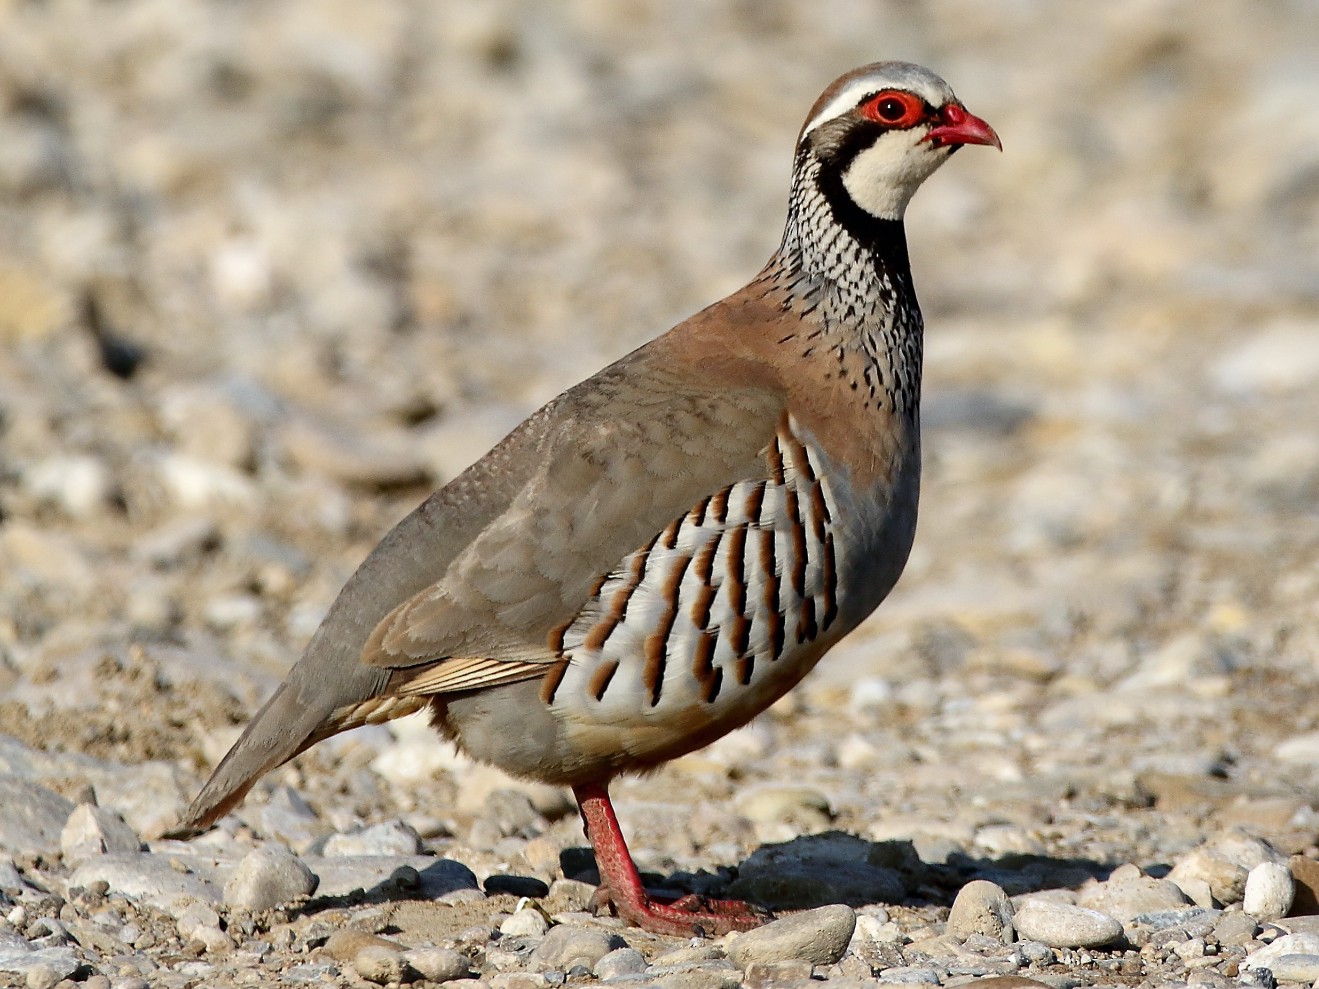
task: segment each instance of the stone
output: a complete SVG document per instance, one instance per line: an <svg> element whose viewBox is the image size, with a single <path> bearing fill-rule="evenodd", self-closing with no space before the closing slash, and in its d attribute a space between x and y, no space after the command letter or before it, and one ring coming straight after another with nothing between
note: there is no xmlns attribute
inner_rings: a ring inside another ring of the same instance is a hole
<svg viewBox="0 0 1319 989"><path fill-rule="evenodd" d="M1294 894L1292 913L1298 915L1319 915L1319 861L1302 855L1292 855L1287 864L1292 875L1294 884Z"/></svg>
<svg viewBox="0 0 1319 989"><path fill-rule="evenodd" d="M1295 894L1295 887L1291 873L1287 866L1276 862L1262 862L1250 870L1245 885L1242 906L1245 913L1259 920L1266 921L1277 920L1287 915L1292 906Z"/></svg>
<svg viewBox="0 0 1319 989"><path fill-rule="evenodd" d="M393 487L421 483L428 479L428 466L418 456L403 431L374 428L368 433L346 422L335 422L292 415L281 424L280 437L283 450L293 463L307 472L321 475L343 483L371 487Z"/></svg>
<svg viewBox="0 0 1319 989"><path fill-rule="evenodd" d="M31 781L10 776L0 776L0 806L6 809L0 816L0 854L52 854L60 850L60 837L65 824L74 808L72 803L59 795Z"/></svg>
<svg viewBox="0 0 1319 989"><path fill-rule="evenodd" d="M403 953L404 962L423 979L435 983L447 982L466 977L469 971L470 963L466 956L452 949L437 947L425 947L408 950Z"/></svg>
<svg viewBox="0 0 1319 989"><path fill-rule="evenodd" d="M817 965L835 964L844 954L855 930L856 914L851 908L841 905L831 905L803 912L771 922L759 928L738 935L727 948L728 956L742 970L754 963L769 963L802 959Z"/></svg>
<svg viewBox="0 0 1319 989"><path fill-rule="evenodd" d="M975 880L962 887L953 902L947 923L948 932L959 939L964 940L974 934L982 934L1009 945L1014 940L1013 907L1004 890L996 884L985 880Z"/></svg>
<svg viewBox="0 0 1319 989"><path fill-rule="evenodd" d="M642 953L631 947L621 947L613 950L602 956L594 965L593 972L597 979L603 981L622 976L639 974L646 971L647 963Z"/></svg>
<svg viewBox="0 0 1319 989"><path fill-rule="evenodd" d="M813 968L810 962L802 960L793 960L768 963L755 962L748 966L745 975L744 984L750 989L789 989L810 986Z"/></svg>
<svg viewBox="0 0 1319 989"><path fill-rule="evenodd" d="M628 946L621 937L603 930L566 924L560 924L550 929L531 955L532 963L541 968L564 968L568 963L583 959L592 966L610 952Z"/></svg>
<svg viewBox="0 0 1319 989"><path fill-rule="evenodd" d="M378 947L399 952L403 950L399 943L353 928L340 928L330 935L324 946L325 952L336 961L350 964L359 952L369 947Z"/></svg>
<svg viewBox="0 0 1319 989"><path fill-rule="evenodd" d="M783 783L771 783L746 788L738 793L734 805L737 812L750 820L763 823L786 822L825 825L833 818L828 798L817 790L806 785Z"/></svg>
<svg viewBox="0 0 1319 989"><path fill-rule="evenodd" d="M328 857L379 855L411 856L420 853L422 849L422 840L413 828L398 819L373 825L352 833L331 835L324 843L322 853Z"/></svg>
<svg viewBox="0 0 1319 989"><path fill-rule="evenodd" d="M438 899L466 890L480 897L476 876L467 866L458 861L419 855L401 856L352 856L332 857L308 855L302 859L320 880L316 890L320 896L331 897L347 895L356 889L371 890L388 883L404 870L410 870L409 877L415 876L417 896L427 899Z"/></svg>
<svg viewBox="0 0 1319 989"><path fill-rule="evenodd" d="M1243 945L1254 939L1259 930L1259 925L1256 920L1243 912L1224 912L1217 920L1214 927L1214 935L1222 945Z"/></svg>
<svg viewBox="0 0 1319 989"><path fill-rule="evenodd" d="M1319 979L1319 953L1289 953L1278 956L1269 963L1268 968L1278 982L1313 983Z"/></svg>
<svg viewBox="0 0 1319 989"><path fill-rule="evenodd" d="M16 935L0 936L0 984L10 984L3 977L7 975L22 978L27 985L35 984L47 989L68 978L80 967L81 963L71 948L60 946L35 948Z"/></svg>
<svg viewBox="0 0 1319 989"><path fill-rule="evenodd" d="M332 831L330 826L319 819L300 795L290 787L282 786L274 789L267 802L252 814L262 835L282 842L297 854L305 854L320 840Z"/></svg>
<svg viewBox="0 0 1319 989"><path fill-rule="evenodd" d="M514 937L530 937L539 938L545 935L549 926L548 922L544 916L539 910L532 908L518 910L500 923L499 929L503 934Z"/></svg>
<svg viewBox="0 0 1319 989"><path fill-rule="evenodd" d="M1269 968L1278 959L1286 955L1312 955L1319 954L1319 933L1297 933L1283 935L1264 947L1248 954L1241 964L1242 970Z"/></svg>
<svg viewBox="0 0 1319 989"><path fill-rule="evenodd" d="M1189 902L1181 887L1170 881L1137 875L1096 884L1081 891L1077 905L1105 913L1125 924L1138 915L1182 908Z"/></svg>
<svg viewBox="0 0 1319 989"><path fill-rule="evenodd" d="M1175 883L1199 880L1207 884L1215 902L1225 905L1238 902L1242 899L1249 870L1208 849L1202 847L1193 850L1176 863L1167 878Z"/></svg>
<svg viewBox="0 0 1319 989"><path fill-rule="evenodd" d="M109 501L113 492L113 480L110 470L100 458L84 454L50 456L20 471L20 480L33 496L42 501L55 506L72 518L85 518L102 509Z"/></svg>
<svg viewBox="0 0 1319 989"><path fill-rule="evenodd" d="M201 902L215 904L223 900L221 889L206 878L186 868L174 868L169 857L150 854L104 855L91 858L75 870L68 880L70 888L81 886L87 888L97 882L105 882L111 890L165 910L170 910L177 903Z"/></svg>
<svg viewBox="0 0 1319 989"><path fill-rule="evenodd" d="M305 863L280 845L263 845L249 853L242 859L224 888L224 902L229 908L258 912L272 909L311 894L317 887L317 877Z"/></svg>
<svg viewBox="0 0 1319 989"><path fill-rule="evenodd" d="M891 868L873 864L867 859L874 846L869 842L838 831L799 837L788 842L763 845L741 863L737 880L730 884L727 892L730 897L782 910L800 910L841 903L854 906L901 901L906 895L899 872Z"/></svg>
<svg viewBox="0 0 1319 989"><path fill-rule="evenodd" d="M1026 939L1039 941L1054 948L1074 948L1097 947L1112 943L1122 936L1123 928L1121 923L1107 914L1073 905L1030 899L1020 906L1015 915L1015 925L1019 935Z"/></svg>
<svg viewBox="0 0 1319 989"><path fill-rule="evenodd" d="M362 978L380 985L401 982L406 963L401 950L373 944L362 947L354 956L351 964Z"/></svg>
<svg viewBox="0 0 1319 989"><path fill-rule="evenodd" d="M141 850L141 841L133 829L126 824L120 815L109 809L85 803L77 806L69 816L61 833L60 845L65 865L73 869L91 857L107 854L132 854Z"/></svg>

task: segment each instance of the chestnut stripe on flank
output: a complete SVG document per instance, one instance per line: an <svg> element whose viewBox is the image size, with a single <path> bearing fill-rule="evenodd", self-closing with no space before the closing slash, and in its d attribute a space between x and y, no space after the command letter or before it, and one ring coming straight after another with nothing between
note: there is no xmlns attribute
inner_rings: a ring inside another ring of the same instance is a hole
<svg viewBox="0 0 1319 989"><path fill-rule="evenodd" d="M738 613L727 624L730 648L739 661L747 657L752 623L745 615Z"/></svg>
<svg viewBox="0 0 1319 989"><path fill-rule="evenodd" d="M700 550L695 560L694 572L700 584L691 607L691 618L697 628L704 630L709 626L711 610L716 594L716 590L713 579L714 562L720 540L718 534Z"/></svg>
<svg viewBox="0 0 1319 989"><path fill-rule="evenodd" d="M802 600L796 635L799 645L814 639L818 631L815 614L815 598L807 597Z"/></svg>
<svg viewBox="0 0 1319 989"><path fill-rule="evenodd" d="M808 483L815 480L815 473L809 459L808 451L804 444L789 429L784 431L786 455L799 475Z"/></svg>
<svg viewBox="0 0 1319 989"><path fill-rule="evenodd" d="M792 544L791 579L794 592L799 598L805 597L805 583L808 561L806 532L800 515L798 495L795 488L788 486L785 490L785 498L789 527L789 535Z"/></svg>
<svg viewBox="0 0 1319 989"><path fill-rule="evenodd" d="M828 511L821 483L817 479L811 487L811 516L813 537L817 543L822 543L825 537L826 525L828 518Z"/></svg>
<svg viewBox="0 0 1319 989"><path fill-rule="evenodd" d="M765 580L763 597L768 625L768 636L771 662L779 658L784 644L784 621L780 608L780 579L777 571L776 548L776 533L771 529L763 529L761 533L761 571Z"/></svg>
<svg viewBox="0 0 1319 989"><path fill-rule="evenodd" d="M702 698L706 703L714 703L718 696L722 685L723 672L722 668L717 667L713 669L713 674L703 683Z"/></svg>
<svg viewBox="0 0 1319 989"><path fill-rule="evenodd" d="M667 606L664 614L644 643L645 662L643 669L643 683L650 693L650 701L652 708L658 704L662 693L662 685L667 659L668 639L672 631L678 608L680 588L683 577L692 559L689 555L675 559L671 572L659 589L660 596Z"/></svg>
<svg viewBox="0 0 1319 989"><path fill-rule="evenodd" d="M561 659L551 665L542 682L540 694L543 703L549 705L554 702L556 693L568 669L569 663L568 659Z"/></svg>
<svg viewBox="0 0 1319 989"><path fill-rule="evenodd" d="M626 618L627 608L633 594L645 579L649 555L663 533L656 535L645 548L634 554L631 566L631 572L627 581L613 596L609 606L609 611L588 632L583 641L583 648L593 651L601 650L618 625Z"/></svg>
<svg viewBox="0 0 1319 989"><path fill-rule="evenodd" d="M727 487L722 489L713 496L709 504L709 514L717 525L722 526L726 523L729 498L731 489Z"/></svg>
<svg viewBox="0 0 1319 989"><path fill-rule="evenodd" d="M704 684L714 673L713 660L716 651L718 638L716 633L702 631L698 636L693 653L693 663L692 668L693 676Z"/></svg>
<svg viewBox="0 0 1319 989"><path fill-rule="evenodd" d="M669 550L675 549L678 541L678 536L681 526L681 520L677 519L670 523L661 534L660 541L665 548Z"/></svg>
<svg viewBox="0 0 1319 989"><path fill-rule="evenodd" d="M745 510L746 517L751 525L758 527L761 523L761 515L766 487L765 482L756 482L751 485L746 497Z"/></svg>
<svg viewBox="0 0 1319 989"><path fill-rule="evenodd" d="M690 511L689 516L697 527L705 525L706 516L712 497L708 496L704 498Z"/></svg>
<svg viewBox="0 0 1319 989"><path fill-rule="evenodd" d="M827 532L824 539L823 568L823 590L824 614L822 620L822 626L825 630L832 624L838 613L837 600L837 576L833 535Z"/></svg>
<svg viewBox="0 0 1319 989"><path fill-rule="evenodd" d="M617 660L610 660L598 666L588 681L587 688L591 695L598 701L602 701L605 692L620 664Z"/></svg>

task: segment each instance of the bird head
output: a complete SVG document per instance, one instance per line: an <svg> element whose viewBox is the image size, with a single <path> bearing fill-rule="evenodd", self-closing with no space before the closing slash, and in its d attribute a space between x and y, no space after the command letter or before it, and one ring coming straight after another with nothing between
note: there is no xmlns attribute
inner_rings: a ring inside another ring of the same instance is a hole
<svg viewBox="0 0 1319 989"><path fill-rule="evenodd" d="M858 68L836 80L819 98L807 118L798 140L798 167L813 157L818 163L818 182L837 212L849 203L874 218L900 221L917 187L962 145L979 144L1002 148L996 132L986 121L968 112L945 81L922 66L901 62L880 62Z"/></svg>

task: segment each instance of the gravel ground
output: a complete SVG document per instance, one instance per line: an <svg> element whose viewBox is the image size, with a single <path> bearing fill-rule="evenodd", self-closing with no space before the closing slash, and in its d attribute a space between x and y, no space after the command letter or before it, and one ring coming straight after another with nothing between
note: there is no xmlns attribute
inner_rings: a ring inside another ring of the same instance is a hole
<svg viewBox="0 0 1319 989"><path fill-rule="evenodd" d="M6 1L0 9L0 985L138 987L438 984L534 989L570 982L680 989L784 989L814 981L998 986L1310 984L1319 976L1319 7L1296 2L798 3L502 2L122 0L118 3ZM594 870L568 797L467 763L412 720L338 737L270 776L220 828L186 845L161 838L255 707L294 660L343 581L387 527L546 398L746 280L778 241L793 134L820 88L844 68L886 56L930 64L1002 135L1006 153L959 156L919 193L907 224L927 321L926 486L915 554L893 597L802 686L752 726L617 792L619 812L641 867L668 888L751 897L784 918L758 933L701 943L653 937L585 913Z"/></svg>

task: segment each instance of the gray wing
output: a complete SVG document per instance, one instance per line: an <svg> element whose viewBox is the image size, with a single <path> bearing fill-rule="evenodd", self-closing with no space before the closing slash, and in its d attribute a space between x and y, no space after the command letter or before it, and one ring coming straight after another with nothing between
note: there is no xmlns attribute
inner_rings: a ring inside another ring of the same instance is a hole
<svg viewBox="0 0 1319 989"><path fill-rule="evenodd" d="M252 721L185 814L177 834L194 833L235 806L259 777L325 737L363 723L404 714L423 705L419 695L541 676L556 656L549 637L572 620L599 581L620 561L702 497L765 470L760 457L782 409L782 394L761 388L721 389L698 385L665 364L656 340L541 408L474 466L426 500L385 537L345 586L298 663Z"/></svg>

